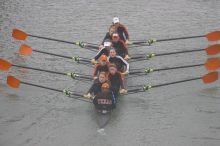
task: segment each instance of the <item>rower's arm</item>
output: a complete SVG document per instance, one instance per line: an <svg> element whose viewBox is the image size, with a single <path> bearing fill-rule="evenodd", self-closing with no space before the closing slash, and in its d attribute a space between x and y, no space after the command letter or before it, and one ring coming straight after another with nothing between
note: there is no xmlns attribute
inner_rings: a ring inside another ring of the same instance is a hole
<svg viewBox="0 0 220 146"><path fill-rule="evenodd" d="M94 93L97 86L97 81L96 79L90 88L88 92L89 93L91 94Z"/></svg>
<svg viewBox="0 0 220 146"><path fill-rule="evenodd" d="M110 39L110 35L109 32L107 32L101 44L102 45L104 45L105 40Z"/></svg>
<svg viewBox="0 0 220 146"><path fill-rule="evenodd" d="M126 67L126 72L129 72L129 63L120 56L116 56L120 59L121 59L121 61Z"/></svg>
<svg viewBox="0 0 220 146"><path fill-rule="evenodd" d="M124 50L125 55L128 55L128 50L124 42L123 41L119 41L121 42L121 46Z"/></svg>
<svg viewBox="0 0 220 146"><path fill-rule="evenodd" d="M120 80L119 78L120 82L120 85L121 89L125 89L125 87L123 79L122 80L122 75L120 73Z"/></svg>
<svg viewBox="0 0 220 146"><path fill-rule="evenodd" d="M129 34L127 28L123 25L121 23L121 27L123 28L124 35L125 33L126 40L129 40Z"/></svg>
<svg viewBox="0 0 220 146"><path fill-rule="evenodd" d="M99 51L94 58L96 60L98 60L102 54L105 54L105 48L100 49Z"/></svg>
<svg viewBox="0 0 220 146"><path fill-rule="evenodd" d="M94 69L93 76L93 77L97 76L98 72L98 65L96 65Z"/></svg>

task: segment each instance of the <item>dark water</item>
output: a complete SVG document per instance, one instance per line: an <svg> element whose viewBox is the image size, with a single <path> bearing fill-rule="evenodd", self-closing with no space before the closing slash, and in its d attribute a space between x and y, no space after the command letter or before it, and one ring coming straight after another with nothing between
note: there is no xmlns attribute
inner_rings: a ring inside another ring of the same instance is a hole
<svg viewBox="0 0 220 146"><path fill-rule="evenodd" d="M117 145L121 146L125 145L172 146L197 146L206 145L219 146L220 142L220 91L219 81L211 85L203 85L201 81L190 82L151 90L150 92L125 96L120 99L117 109L113 113L110 121L104 130L99 130L92 105L71 99L60 94L45 90L22 85L20 89L14 90L7 87L5 83L7 74L12 74L22 80L60 89L66 88L80 92L87 90L90 84L72 80L67 77L20 69L14 67L8 72L0 72L0 146L34 146L87 145ZM67 55L78 55L84 57L92 57L94 53L71 45L30 38L26 41L16 41L11 38L11 30L16 27L30 33L72 41L81 40L96 43L100 42L108 28L113 16L119 16L121 20L128 28L132 39L164 38L206 34L211 31L220 30L220 0L154 0L120 1L114 0L110 1L98 0L94 1L84 0L79 1L67 0L62 1L26 0L0 0L0 57L19 64L64 72L71 71L86 73L92 73L91 67L80 66L70 60L36 53L28 57L21 57L16 54L20 45L24 42L36 49ZM145 77L129 79L127 84L131 85L151 83L155 84L204 75L207 71L201 67L188 69L158 72ZM151 67L158 68L172 66L200 63L204 62L207 57L203 52L170 56L157 57L152 60L139 63L132 63L131 68ZM166 52L207 47L209 43L203 38L197 39L158 43L150 47L143 47L130 50L131 54L157 52Z"/></svg>

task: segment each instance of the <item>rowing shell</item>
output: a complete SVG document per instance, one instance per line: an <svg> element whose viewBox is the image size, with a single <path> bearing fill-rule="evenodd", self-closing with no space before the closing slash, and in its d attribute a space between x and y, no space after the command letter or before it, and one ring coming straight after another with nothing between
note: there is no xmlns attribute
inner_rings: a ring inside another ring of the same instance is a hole
<svg viewBox="0 0 220 146"><path fill-rule="evenodd" d="M97 123L99 127L99 128L103 128L107 125L111 118L111 111L103 110L97 110L95 109L97 119L96 117L97 121Z"/></svg>

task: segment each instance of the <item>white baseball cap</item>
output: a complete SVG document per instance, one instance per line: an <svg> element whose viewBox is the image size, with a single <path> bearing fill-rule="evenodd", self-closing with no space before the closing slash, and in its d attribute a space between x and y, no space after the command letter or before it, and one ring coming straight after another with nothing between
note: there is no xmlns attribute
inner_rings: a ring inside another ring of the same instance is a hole
<svg viewBox="0 0 220 146"><path fill-rule="evenodd" d="M113 22L114 24L119 23L119 18L118 17L114 17L113 20Z"/></svg>

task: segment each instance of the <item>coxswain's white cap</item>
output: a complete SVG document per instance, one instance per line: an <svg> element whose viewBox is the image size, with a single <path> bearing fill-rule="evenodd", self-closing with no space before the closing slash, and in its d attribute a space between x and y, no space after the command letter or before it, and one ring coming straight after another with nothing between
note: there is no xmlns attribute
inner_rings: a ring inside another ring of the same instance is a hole
<svg viewBox="0 0 220 146"><path fill-rule="evenodd" d="M114 24L119 23L119 18L118 17L114 17L113 20L113 22Z"/></svg>
<svg viewBox="0 0 220 146"><path fill-rule="evenodd" d="M107 41L105 42L104 43L104 47L110 47L111 46L111 42Z"/></svg>

